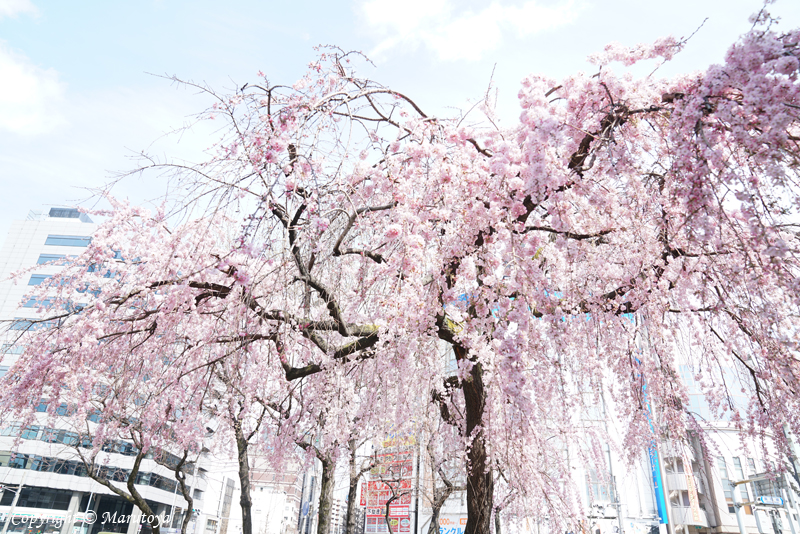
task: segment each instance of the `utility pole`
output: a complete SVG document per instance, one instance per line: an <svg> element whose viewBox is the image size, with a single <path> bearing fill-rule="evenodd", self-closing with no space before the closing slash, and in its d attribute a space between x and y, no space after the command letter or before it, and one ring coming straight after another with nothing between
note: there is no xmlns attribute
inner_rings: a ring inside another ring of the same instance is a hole
<svg viewBox="0 0 800 534"><path fill-rule="evenodd" d="M742 514L742 508L741 499L739 499L737 489L738 491L738 485L745 483L743 482L732 483L733 488L732 490L732 494L737 522L740 534L747 534L744 524Z"/></svg>
<svg viewBox="0 0 800 534"><path fill-rule="evenodd" d="M731 482L733 489L732 494L734 502L735 511L740 534L747 534L743 522L742 512L741 508L746 505L750 505L753 511L753 515L756 521L757 527L760 534L765 534L757 510L755 506L756 502L751 502L743 503L737 496L737 490L740 485L744 485L748 483L771 479L769 476L759 476L737 482ZM780 502L765 502L766 497L760 497L762 504L766 504L770 506L783 506L785 509L785 496L777 499ZM790 516L789 518L790 524L792 528L792 533L796 534ZM792 495L792 502L794 501Z"/></svg>

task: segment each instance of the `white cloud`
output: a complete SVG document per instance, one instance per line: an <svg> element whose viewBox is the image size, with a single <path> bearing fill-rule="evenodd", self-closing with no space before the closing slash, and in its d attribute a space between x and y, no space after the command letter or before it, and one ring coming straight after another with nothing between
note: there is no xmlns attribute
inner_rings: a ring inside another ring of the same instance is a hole
<svg viewBox="0 0 800 534"><path fill-rule="evenodd" d="M13 17L21 13L25 13L33 15L38 15L38 10L34 4L29 0L0 0L0 18L7 17Z"/></svg>
<svg viewBox="0 0 800 534"><path fill-rule="evenodd" d="M483 54L500 46L507 34L513 32L520 38L542 31L554 29L572 22L582 9L574 0L567 0L555 5L542 5L535 0L525 2L520 5L504 5L494 2L480 11L459 12L448 0L408 0L401 5L394 0L368 0L362 4L363 13L370 28L378 34L381 40L370 55L378 57L395 47L402 46L415 48L422 45L432 50L443 60L469 59L474 60L480 59Z"/></svg>
<svg viewBox="0 0 800 534"><path fill-rule="evenodd" d="M4 43L0 42L0 78L3 82L0 86L0 128L15 133L29 135L42 133L52 130L65 121L59 110L65 87L63 83L59 81L57 72L52 69L42 69L31 63L28 58L8 48Z"/></svg>

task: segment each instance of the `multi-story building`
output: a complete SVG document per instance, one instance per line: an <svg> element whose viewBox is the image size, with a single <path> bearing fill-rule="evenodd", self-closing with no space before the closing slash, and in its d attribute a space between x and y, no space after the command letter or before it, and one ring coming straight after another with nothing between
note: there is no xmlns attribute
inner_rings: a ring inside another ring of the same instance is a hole
<svg viewBox="0 0 800 534"><path fill-rule="evenodd" d="M95 534L99 532L123 532L134 534L150 527L141 525L139 509L89 477L78 455L81 445L80 435L45 413L47 407L44 401L35 423L24 428L12 421L4 421L0 428L0 532L48 534ZM32 288L56 273L69 258L79 255L90 242L97 225L86 215L74 209L54 208L45 213L30 212L26 221L14 221L0 254L0 319L6 327L0 329L0 380L15 363L24 348L17 341L21 330L27 328L37 316L38 303L24 297ZM154 512L164 517L162 534L177 534L184 518L190 513L187 534L240 534L242 530L237 464L229 458L217 459L206 453L187 467L187 481L193 501L190 511L169 466L178 459L167 451L159 451L159 462L149 454L143 461L135 486ZM253 467L252 472L253 534L297 534L300 529L309 534L315 527L314 504L318 493L314 473L292 468L283 472ZM105 444L99 459L107 478L124 488L137 452L131 443L116 439ZM23 273L12 280L11 273ZM115 515L121 521L109 522Z"/></svg>
<svg viewBox="0 0 800 534"><path fill-rule="evenodd" d="M91 447L79 434L45 411L47 407L43 400L33 423L25 427L4 418L0 434L0 524L3 532L86 534L107 531L135 534L142 528L139 509L107 488L87 476L87 470L78 454L82 447ZM78 255L89 243L96 226L87 216L74 209L53 208L46 213L31 212L26 220L13 223L0 254L0 320L4 321L0 367L0 377L6 374L24 348L18 342L20 331L30 326L30 320L37 318L35 301L23 299L32 288L58 272L60 260ZM159 463L150 455L143 461L135 485L156 515L180 517L175 512L186 506L168 464L178 459L165 451L159 451ZM131 443L113 439L104 445L98 460L107 479L123 487L130 474L137 452ZM198 476L189 476L196 502L201 502L206 483L203 468L192 466ZM8 279L12 272L25 272L14 280ZM90 428L93 423L90 417L86 423Z"/></svg>
<svg viewBox="0 0 800 534"><path fill-rule="evenodd" d="M797 504L800 500L800 488L791 464L800 454L800 448L791 440L796 452L785 463L790 468L787 474L775 474L777 456L772 437L767 434L763 441L745 436L728 420L711 410L687 366L682 366L679 372L689 392L689 404L684 408L694 416L702 432L702 441L696 430L662 440L631 464L604 445L604 467L581 465L579 461L571 462L570 468L580 493L586 520L580 527L581 534L799 534L800 530ZM463 534L467 516L463 491L453 493L443 507L439 520L441 534ZM543 509L538 516L515 518L503 529L540 534L562 534L551 530L549 512ZM581 416L588 424L603 425L612 419L605 406L592 406ZM419 526L414 534L427 532L430 519L430 497L422 490ZM743 408L749 400L746 395L737 393L730 401L738 408ZM617 432L612 424L605 429L611 436ZM423 461L423 480L430 479ZM734 376L725 376L727 383L734 384ZM565 450L565 456L579 457Z"/></svg>

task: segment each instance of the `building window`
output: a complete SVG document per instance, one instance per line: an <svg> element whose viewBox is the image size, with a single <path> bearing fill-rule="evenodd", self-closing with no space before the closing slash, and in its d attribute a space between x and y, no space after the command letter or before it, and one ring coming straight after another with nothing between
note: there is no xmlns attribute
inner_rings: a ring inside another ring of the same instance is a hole
<svg viewBox="0 0 800 534"><path fill-rule="evenodd" d="M44 264L58 260L67 257L63 254L40 254L36 264Z"/></svg>
<svg viewBox="0 0 800 534"><path fill-rule="evenodd" d="M38 487L23 487L20 492L17 505L21 507L53 509L58 510L67 510L72 493L71 491ZM8 506L12 503L15 493L11 491L3 493L0 505Z"/></svg>
<svg viewBox="0 0 800 534"><path fill-rule="evenodd" d="M84 247L89 245L92 237L78 236L54 235L48 235L44 245L61 246Z"/></svg>
<svg viewBox="0 0 800 534"><path fill-rule="evenodd" d="M718 457L718 470L729 514L730 513L735 513L735 508L733 504L733 486L730 481L726 464L723 457Z"/></svg>
<svg viewBox="0 0 800 534"><path fill-rule="evenodd" d="M748 472L748 476L752 477L756 475L756 473L757 473L755 460L752 458L748 458L747 460Z"/></svg>
<svg viewBox="0 0 800 534"><path fill-rule="evenodd" d="M745 478L740 458L734 456L733 461L734 473L737 478L737 481L745 480Z"/></svg>
<svg viewBox="0 0 800 534"><path fill-rule="evenodd" d="M9 326L9 330L21 330L26 331L31 330L31 331L49 328L57 326L58 322L54 320L34 320L18 317L17 316Z"/></svg>
<svg viewBox="0 0 800 534"><path fill-rule="evenodd" d="M49 275L33 274L35 275L31 275L31 277L28 283L29 286L37 286L44 282L44 281L52 276L53 275Z"/></svg>
<svg viewBox="0 0 800 534"><path fill-rule="evenodd" d="M743 469L740 458L734 456L733 461L734 474L739 482L746 479ZM748 495L747 485L740 485L739 488L740 496L743 501L751 501L750 497ZM749 505L745 505L744 508L746 515L753 515L752 509Z"/></svg>
<svg viewBox="0 0 800 534"><path fill-rule="evenodd" d="M9 458L8 467L16 469L24 469L27 467L28 461L27 455L21 454L15 454L13 458ZM4 500L6 494L13 496L13 492L4 492L3 496ZM1 501L0 505L2 505ZM9 501L9 505L11 504Z"/></svg>
<svg viewBox="0 0 800 534"><path fill-rule="evenodd" d="M26 439L35 440L39 438L40 427L35 425L27 427L23 430L21 435L21 439Z"/></svg>
<svg viewBox="0 0 800 534"><path fill-rule="evenodd" d="M35 298L29 298L23 305L23 307L28 308L37 308L41 307L47 309L52 306L52 299L48 298L42 299L44 300L39 300Z"/></svg>
<svg viewBox="0 0 800 534"><path fill-rule="evenodd" d="M587 482L590 502L595 503L603 503L612 502L613 494L613 489L609 475L602 477L596 469L589 469L587 475Z"/></svg>
<svg viewBox="0 0 800 534"><path fill-rule="evenodd" d="M77 209L71 208L56 208L54 207L49 210L48 216L52 218L72 218L79 219L81 214Z"/></svg>

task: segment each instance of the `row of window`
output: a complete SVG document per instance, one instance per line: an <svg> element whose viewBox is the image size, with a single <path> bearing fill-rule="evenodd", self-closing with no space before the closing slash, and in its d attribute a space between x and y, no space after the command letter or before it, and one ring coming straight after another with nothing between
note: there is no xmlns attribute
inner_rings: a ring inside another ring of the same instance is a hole
<svg viewBox="0 0 800 534"><path fill-rule="evenodd" d="M52 277L52 275L33 274L29 280L28 285L31 286L37 286L41 284L46 280Z"/></svg>
<svg viewBox="0 0 800 534"><path fill-rule="evenodd" d="M42 284L46 280L52 277L54 275L38 274L32 274L27 285L32 286L37 286ZM101 265L96 264L92 264L87 268L87 272L91 273L103 271L104 267ZM107 268L103 275L104 278L112 278L115 273Z"/></svg>
<svg viewBox="0 0 800 534"><path fill-rule="evenodd" d="M67 460L58 458L45 457L37 455L18 454L8 452L0 452L0 466L7 466L14 469L27 469L40 472L50 472L58 474L64 474L82 477L87 477L88 473L85 465L80 461ZM169 492L174 492L177 488L177 482L156 473L146 472L139 472L136 477L135 484L154 487ZM128 481L131 471L127 469L105 465L99 467L99 475L107 480L124 483Z"/></svg>
<svg viewBox="0 0 800 534"><path fill-rule="evenodd" d="M30 331L53 328L59 325L57 320L33 320L25 318L16 317L9 326L9 330Z"/></svg>
<svg viewBox="0 0 800 534"><path fill-rule="evenodd" d="M60 246L83 247L87 247L91 241L91 237L83 236L57 235L48 235L45 242L45 245Z"/></svg>
<svg viewBox="0 0 800 534"><path fill-rule="evenodd" d="M32 508L40 508L58 510L66 510L68 509L72 491L38 487L33 487L25 486L19 493L17 506ZM15 491L4 491L0 500L0 506L10 506L15 498Z"/></svg>
<svg viewBox="0 0 800 534"><path fill-rule="evenodd" d="M728 467L723 457L718 457L717 467L729 513L735 513L733 495L734 487L729 476ZM745 480L745 476L742 463L740 458L734 457L732 461L733 470L736 481L740 481ZM748 476L752 476L757 474L755 460L752 458L747 458ZM750 500L746 494L747 490L745 489L746 485L740 486L740 495L742 495L744 501ZM748 515L752 514L750 507L746 505L745 510Z"/></svg>
<svg viewBox="0 0 800 534"><path fill-rule="evenodd" d="M50 428L34 425L23 428L18 424L13 424L0 430L0 436L17 437L28 440L37 440L49 443L56 443L71 446L80 446L84 448L92 448L92 437L61 429ZM136 456L139 452L131 443L121 440L108 440L101 449L105 452L117 453L127 456ZM68 411L66 404L62 404L56 411L57 415L67 415ZM40 404L36 411L45 411L47 406L42 410ZM87 419L97 422L91 415Z"/></svg>
<svg viewBox="0 0 800 534"><path fill-rule="evenodd" d="M69 256L62 254L41 254L37 260L37 264L41 265L59 260L65 258L70 258L68 259L76 258L76 256Z"/></svg>
<svg viewBox="0 0 800 534"><path fill-rule="evenodd" d="M17 423L4 428L0 429L0 436L13 437L29 440L35 440L72 446L78 445L84 448L92 448L92 437L61 429L57 429L34 425L23 428ZM131 443L123 440L108 440L101 446L104 452L121 454L127 456L137 456L138 450ZM146 454L146 458L153 459L171 468L176 467L181 460L178 456L163 450L155 450ZM61 404L56 411L57 415L69 415L67 404ZM99 413L95 412L87 417L88 421L99 422ZM47 404L42 401L37 407L36 412L46 412ZM184 470L191 471L193 465L190 461L185 464Z"/></svg>

